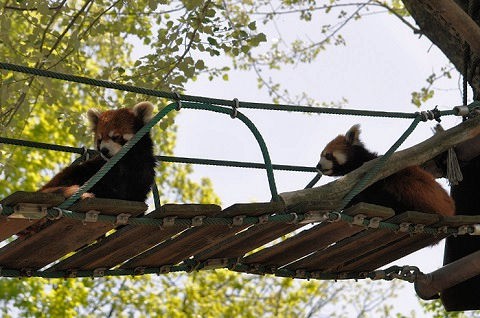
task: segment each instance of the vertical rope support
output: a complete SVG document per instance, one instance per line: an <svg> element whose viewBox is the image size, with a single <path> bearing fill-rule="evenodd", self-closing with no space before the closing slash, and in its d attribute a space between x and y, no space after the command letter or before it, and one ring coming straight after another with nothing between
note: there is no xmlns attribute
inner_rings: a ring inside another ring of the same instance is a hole
<svg viewBox="0 0 480 318"><path fill-rule="evenodd" d="M342 200L340 210L344 208L356 195L362 191L367 183L371 181L373 177L377 174L381 167L383 167L386 162L390 157L406 139L414 130L420 121L422 116L418 115L407 129L382 157L380 157L378 161L372 169L367 172L364 176L351 190Z"/></svg>
<svg viewBox="0 0 480 318"><path fill-rule="evenodd" d="M463 105L467 105L468 99L468 65L470 58L470 47L468 43L464 43L464 52L463 79L463 97Z"/></svg>
<svg viewBox="0 0 480 318"><path fill-rule="evenodd" d="M273 202L280 200L277 190L274 176L272 163L270 157L266 144L262 136L254 124L242 113L237 111L235 119L236 117L243 122L247 126L254 136L261 150L264 161L265 167L267 174L268 181ZM212 105L199 103L185 102L181 106L185 108L206 110L224 114L231 115L232 109L214 105Z"/></svg>
<svg viewBox="0 0 480 318"><path fill-rule="evenodd" d="M155 181L152 185L151 189L152 189L153 198L155 209L156 210L158 210L161 206L161 204L159 192L156 182Z"/></svg>

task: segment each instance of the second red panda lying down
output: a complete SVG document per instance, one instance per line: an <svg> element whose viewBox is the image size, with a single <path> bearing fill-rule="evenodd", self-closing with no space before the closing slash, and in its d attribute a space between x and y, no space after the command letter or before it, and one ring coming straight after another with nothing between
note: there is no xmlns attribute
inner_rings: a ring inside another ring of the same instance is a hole
<svg viewBox="0 0 480 318"><path fill-rule="evenodd" d="M357 195L350 204L364 202L381 205L393 208L397 213L409 210L451 216L455 214L455 205L452 199L431 174L417 166L411 166L373 184ZM353 125L345 135L340 135L327 144L321 155L317 168L323 174L331 176L342 176L358 168L366 162L378 157L378 155L367 150L359 139L360 129L359 125Z"/></svg>

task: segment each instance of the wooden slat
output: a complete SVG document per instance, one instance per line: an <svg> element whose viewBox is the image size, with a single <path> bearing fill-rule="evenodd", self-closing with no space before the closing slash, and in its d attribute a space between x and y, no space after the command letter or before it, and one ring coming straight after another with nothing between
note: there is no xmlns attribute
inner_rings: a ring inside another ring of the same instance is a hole
<svg viewBox="0 0 480 318"><path fill-rule="evenodd" d="M70 257L53 266L50 270L64 270L69 269L92 270L98 268L111 268L128 260L169 238L181 232L188 227L177 226L162 228L151 226L140 226L128 225L118 230L104 239L79 251ZM144 217L151 218L161 218L171 216L177 216L180 218L187 218L201 215L208 216L214 215L219 213L221 209L218 205L208 204L165 204L159 209L148 214Z"/></svg>
<svg viewBox="0 0 480 318"><path fill-rule="evenodd" d="M210 225L204 226L196 227L183 232L173 239L166 241L125 263L121 268L152 267L170 264L176 264L208 248L229 237L233 236L239 231L249 226L238 226L230 227L226 225ZM284 205L273 201L269 203L261 203L239 204L234 205L222 211L219 215L227 217L231 217L240 215L257 216L269 213L276 209Z"/></svg>
<svg viewBox="0 0 480 318"><path fill-rule="evenodd" d="M317 252L287 266L287 268L294 270L297 269L325 271L326 272L335 272L340 271L343 266L347 263L358 258L363 255L370 253L384 246L408 236L404 233L395 233L387 229L369 229L340 241L335 244ZM432 221L432 215L416 212L409 211L392 217L386 220L388 223L399 224L403 222L413 222L430 223L436 221L436 216Z"/></svg>
<svg viewBox="0 0 480 318"><path fill-rule="evenodd" d="M46 205L48 207L52 207L58 205L66 199L60 194L51 193L29 192L20 191L14 193L2 200L0 202L3 206L13 206L18 203L30 203ZM32 220L9 218L5 216L0 216L0 242L18 233L39 222L39 220Z"/></svg>
<svg viewBox="0 0 480 318"><path fill-rule="evenodd" d="M326 222L319 224L277 244L259 251L245 258L242 262L247 263L253 263L266 264L278 267L282 266L296 260L313 252L324 249L333 243L360 232L366 228L359 226L352 226L345 222L341 221L339 222ZM363 214L368 218L377 217L384 219L391 217L395 214L392 209L372 204L361 203L347 209L343 213L352 216Z"/></svg>
<svg viewBox="0 0 480 318"><path fill-rule="evenodd" d="M421 234L406 234L397 240L376 249L376 250L366 254L359 258L350 262L341 268L340 271L369 271L374 270L393 261L401 258L413 252L430 245L442 239L441 235L436 237L428 234ZM417 220L413 219L412 223L429 225L430 226L439 225L440 216L432 214L420 213L422 214L421 219ZM426 218L430 218L430 221L425 222ZM393 231L391 235L396 235Z"/></svg>
<svg viewBox="0 0 480 318"><path fill-rule="evenodd" d="M110 230L115 226L111 223L103 222L89 223L71 219L65 217L55 221L50 221L37 233L31 236L20 238L0 249L0 266L7 268L20 269L39 269L57 260L61 257L82 247L92 242ZM146 204L142 202L136 202L117 200L94 198L80 201L70 208L70 210L80 212L87 212L91 210L101 211L104 215L117 215L122 213L126 213L136 216L140 214L146 210Z"/></svg>

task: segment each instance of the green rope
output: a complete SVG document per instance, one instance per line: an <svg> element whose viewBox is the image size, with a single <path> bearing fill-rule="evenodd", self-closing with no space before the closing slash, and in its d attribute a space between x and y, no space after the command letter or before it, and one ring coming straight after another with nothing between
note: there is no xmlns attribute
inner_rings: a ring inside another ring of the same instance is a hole
<svg viewBox="0 0 480 318"><path fill-rule="evenodd" d="M156 182L154 182L151 188L152 190L154 205L156 210L160 209L161 205L160 196L158 188Z"/></svg>
<svg viewBox="0 0 480 318"><path fill-rule="evenodd" d="M30 147L61 152L73 153L82 154L85 152L85 149L76 147L64 146L57 145L39 142L30 141L8 138L4 137L0 137L0 143L19 146Z"/></svg>
<svg viewBox="0 0 480 318"><path fill-rule="evenodd" d="M350 224L367 228L373 228L384 229L396 232L400 231L411 234L418 233L423 233L435 236L440 234L453 235L472 235L478 232L474 224L463 225L458 227L452 226L434 227L424 226L420 229L414 224L406 223L403 225L381 221L377 223L368 218L364 218L360 224L355 221L353 217L340 212L326 212L322 214L314 216L308 213L279 213L270 215L258 216L238 216L234 217L208 216L199 216L188 218L173 216L161 218L137 217L129 218L123 223L138 226L171 227L175 226L179 227L223 225L229 226L245 226L270 223L283 224L299 224L343 221ZM99 222L117 224L118 220L116 216L100 214L97 214L93 221L88 217L88 213L75 212L70 210L59 208L48 208L46 218L54 220L64 217L82 222ZM4 206L0 214L7 217L11 215L15 212L13 206ZM480 216L474 220L480 223ZM475 221L470 218L470 222Z"/></svg>
<svg viewBox="0 0 480 318"><path fill-rule="evenodd" d="M250 130L256 139L259 146L261 150L264 161L266 171L273 202L274 201L280 201L276 187L273 171L272 165L268 150L266 144L256 126L244 115L240 112L235 112L236 116L235 117L241 120ZM201 110L208 110L229 115L231 115L232 111L233 110L225 108L211 105L194 103L186 103L182 103L182 107Z"/></svg>
<svg viewBox="0 0 480 318"><path fill-rule="evenodd" d="M377 117L400 118L408 119L417 117L417 113L395 112L375 111L348 109L325 108L305 106L300 105L296 106L279 104L257 103L251 102L241 102L229 100L203 97L199 96L185 95L139 87L102 80L95 79L39 69L8 63L0 62L0 69L8 70L33 75L52 78L95 86L137 93L145 95L166 98L172 100L177 100L235 107L254 109L271 110L310 113L345 115L368 116ZM439 111L439 116L455 114L453 110Z"/></svg>
<svg viewBox="0 0 480 318"><path fill-rule="evenodd" d="M376 163L372 169L367 172L361 180L359 180L346 196L343 198L339 211L346 207L351 200L362 191L365 187L385 164L390 157L406 139L414 130L417 126L421 120L421 116L418 115L404 133L400 137Z"/></svg>
<svg viewBox="0 0 480 318"><path fill-rule="evenodd" d="M178 103L171 103L165 107L137 132L133 138L124 145L120 151L103 165L102 168L83 185L79 189L79 190L61 204L60 203L59 208L68 208L99 181L139 140L149 132L151 128L169 113L177 107ZM237 118L239 119L248 127L255 137L261 149L265 165L267 172L267 176L272 197L272 200L278 201L279 199L274 177L273 170L268 150L262 136L251 121L246 116L239 112L237 112ZM211 111L230 115L231 110L223 107L213 105L193 103L186 102L181 104L185 108Z"/></svg>
<svg viewBox="0 0 480 318"><path fill-rule="evenodd" d="M265 169L266 167L264 163L247 162L227 160L220 160L200 158L181 157L173 156L156 155L155 159L162 162L182 163L191 164L217 166L257 169ZM62 152L82 154L87 151L89 155L94 155L99 152L95 150L68 146L60 146L52 144L16 139L0 137L0 143L40 149L50 150ZM272 164L273 170L316 173L317 171L316 167L311 167L291 165Z"/></svg>
<svg viewBox="0 0 480 318"><path fill-rule="evenodd" d="M279 269L274 269L259 265L244 264L238 261L240 259L235 259L215 260L210 260L199 262L192 260L188 260L181 264L177 265L164 265L160 267L140 267L132 269L107 269L85 270L24 270L0 268L0 276L5 277L18 278L29 277L52 278L92 278L110 276L133 276L149 274L162 275L177 272L184 272L188 273L193 271L206 270L213 268L220 269L226 269L242 273L248 273L262 275L273 275L277 277L304 279L326 280L371 279L373 280L382 279L386 280L399 279L412 282L416 279L415 275L422 275L417 268L409 266L394 266L381 270L362 272L340 273L325 273L318 271L307 271L301 270L293 271L285 268ZM217 266L214 261L221 261L221 265Z"/></svg>

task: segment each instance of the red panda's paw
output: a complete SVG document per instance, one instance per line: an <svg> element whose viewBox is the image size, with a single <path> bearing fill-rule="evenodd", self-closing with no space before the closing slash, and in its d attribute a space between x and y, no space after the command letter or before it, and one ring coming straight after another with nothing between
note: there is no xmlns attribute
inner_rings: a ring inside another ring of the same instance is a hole
<svg viewBox="0 0 480 318"><path fill-rule="evenodd" d="M59 193L63 195L66 199L70 197L78 191L80 187L79 185L71 185L73 186L63 187L59 187L45 188L40 190L40 192L49 193ZM85 193L81 195L81 199L95 198L95 194L88 192Z"/></svg>

